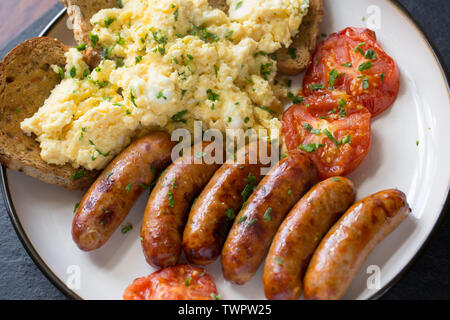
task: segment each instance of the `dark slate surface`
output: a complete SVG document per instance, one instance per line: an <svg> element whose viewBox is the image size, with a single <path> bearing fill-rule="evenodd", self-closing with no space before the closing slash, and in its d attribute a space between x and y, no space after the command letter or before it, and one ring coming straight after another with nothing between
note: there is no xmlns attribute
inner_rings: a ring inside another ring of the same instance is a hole
<svg viewBox="0 0 450 320"><path fill-rule="evenodd" d="M0 299L67 299L45 276L33 262L23 247L16 234L6 211L3 199L0 200ZM425 249L412 266L390 290L381 299L450 299L450 251L447 247L450 243L450 217L446 216ZM450 2L446 0L399 0L414 17L423 28L439 51L445 64L450 65L450 40L449 36L450 24ZM21 42L38 34L63 6L57 5L25 31L14 39L4 48L0 49L0 57L4 56L8 51Z"/></svg>

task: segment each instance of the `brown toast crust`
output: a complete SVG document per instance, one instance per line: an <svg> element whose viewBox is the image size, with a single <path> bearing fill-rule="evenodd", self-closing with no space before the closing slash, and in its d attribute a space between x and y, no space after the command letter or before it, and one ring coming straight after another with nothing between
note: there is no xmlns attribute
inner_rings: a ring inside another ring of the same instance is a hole
<svg viewBox="0 0 450 320"><path fill-rule="evenodd" d="M93 182L97 172L84 171L84 176L77 179L72 178L81 170L73 168L69 163L63 166L52 165L43 161L40 156L40 146L33 135L27 135L20 129L20 124L25 118L29 118L42 106L54 87L61 81L60 76L52 70L51 65L65 66L66 60L64 54L69 48L57 40L45 37L29 39L14 49L0 62L0 163L13 170L23 171L27 175L48 183L63 186L70 190L87 187Z"/></svg>
<svg viewBox="0 0 450 320"><path fill-rule="evenodd" d="M277 67L280 73L287 75L297 75L304 71L308 67L311 62L312 56L316 46L318 33L319 33L319 25L322 20L324 13L324 9L323 0L310 0L310 6L307 14L304 18L298 33L294 38L290 48L282 48L277 53Z"/></svg>

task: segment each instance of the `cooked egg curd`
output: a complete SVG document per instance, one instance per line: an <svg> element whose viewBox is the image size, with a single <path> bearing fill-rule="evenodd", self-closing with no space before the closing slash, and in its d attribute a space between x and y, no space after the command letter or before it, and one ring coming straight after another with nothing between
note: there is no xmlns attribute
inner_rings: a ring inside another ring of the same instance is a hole
<svg viewBox="0 0 450 320"><path fill-rule="evenodd" d="M59 165L70 163L75 167L84 167L88 169L103 169L111 159L128 145L139 129L163 129L171 132L178 127L191 129L195 120L201 120L204 128L229 129L265 128L269 131L280 127L279 114L286 91L275 85L276 63L273 53L283 46L289 46L300 25L309 5L308 0L228 0L229 10L228 15L222 11L211 7L206 0L122 0L117 8L100 10L90 21L95 26L90 34L91 46L102 51L103 60L92 72L83 60L84 45L71 49L66 53L67 63L64 70L54 67L63 79L36 114L20 123L25 132L36 134L41 147L41 157L46 162Z"/></svg>

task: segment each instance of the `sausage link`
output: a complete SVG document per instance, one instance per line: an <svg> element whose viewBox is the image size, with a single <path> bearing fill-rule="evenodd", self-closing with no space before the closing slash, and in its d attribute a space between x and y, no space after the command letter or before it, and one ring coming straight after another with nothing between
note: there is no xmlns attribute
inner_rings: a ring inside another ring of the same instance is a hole
<svg viewBox="0 0 450 320"><path fill-rule="evenodd" d="M339 299L344 295L361 266L374 247L397 227L407 216L410 211L405 194L398 190L390 189L369 196L356 203L340 218L323 239L315 252L307 269L304 280L304 294L306 299L332 300Z"/></svg>
<svg viewBox="0 0 450 320"><path fill-rule="evenodd" d="M114 159L104 170L84 196L76 212L72 225L72 238L81 250L90 251L101 247L111 236L117 228L123 221L138 198L157 176L157 174L169 165L171 161L170 156L174 144L167 133L155 132L135 141Z"/></svg>
<svg viewBox="0 0 450 320"><path fill-rule="evenodd" d="M220 253L235 216L245 200L245 190L257 185L262 178L261 170L264 166L258 161L260 158L258 152L258 142L253 142L237 151L236 157L236 161L232 159L228 160L214 175L196 201L190 213L183 237L183 245L185 254L189 262L199 265L205 265L211 263L216 260ZM269 146L267 155L270 154L270 144L265 144ZM252 159L256 159L255 164Z"/></svg>
<svg viewBox="0 0 450 320"><path fill-rule="evenodd" d="M141 232L141 242L144 254L147 261L151 265L164 268L175 265L178 261L180 257L182 249L182 240L183 232L191 205L194 200L203 189L210 179L220 166L220 164L206 164L204 160L199 163L193 163L200 158L194 145L188 154L181 157L174 161L161 176L151 194L146 207ZM203 150L211 143L209 142L203 142L202 146Z"/></svg>
<svg viewBox="0 0 450 320"><path fill-rule="evenodd" d="M275 236L266 259L263 275L263 281L265 294L268 299L277 299L294 300L299 298L302 292L302 285L303 277L310 259L321 239L344 212L348 209L355 199L355 191L353 183L348 179L341 177L333 177L316 184L294 207L280 226Z"/></svg>
<svg viewBox="0 0 450 320"><path fill-rule="evenodd" d="M280 224L288 212L307 190L313 185L317 178L317 172L310 160L299 152L293 151L276 165L260 183L236 218L222 250L222 267L225 279L237 284L244 284L253 276L262 262L269 248L271 242Z"/></svg>

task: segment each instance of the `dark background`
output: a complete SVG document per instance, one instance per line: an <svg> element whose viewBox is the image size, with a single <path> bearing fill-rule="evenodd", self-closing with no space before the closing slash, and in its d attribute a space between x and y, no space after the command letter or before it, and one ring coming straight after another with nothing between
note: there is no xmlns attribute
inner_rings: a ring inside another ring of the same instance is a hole
<svg viewBox="0 0 450 320"><path fill-rule="evenodd" d="M19 240L10 221L2 198L0 198L0 299L67 299L64 295L55 287L51 283L32 261ZM417 259L401 278L381 299L450 299L450 217L447 215L433 234L427 246ZM417 21L434 44L441 56L445 65L450 65L450 0L399 0ZM63 5L57 4L18 35L5 44L6 39L0 39L0 59L16 45L27 39L37 35L48 23L55 14L61 9ZM15 8L6 8L5 4L10 3L14 6L18 3L26 3L22 0L1 0L0 9L0 17L14 16L15 11L24 9L19 5ZM53 0L45 0L40 4L47 5ZM418 60L417 67L426 68ZM6 24L2 17L1 30ZM9 14L5 14L6 9L12 10ZM414 59L414 52L411 52L411 59ZM32 11L36 15L36 8Z"/></svg>

